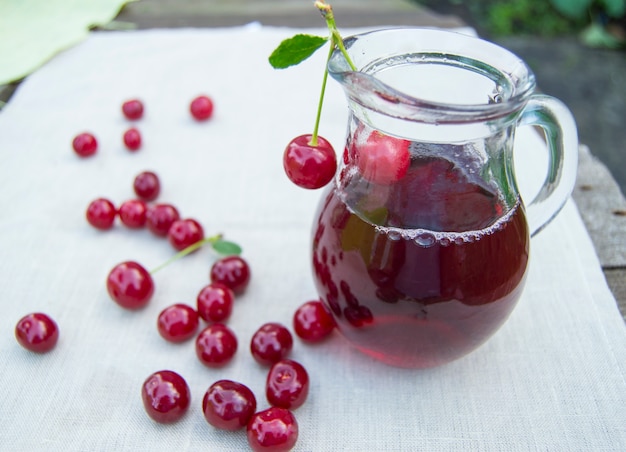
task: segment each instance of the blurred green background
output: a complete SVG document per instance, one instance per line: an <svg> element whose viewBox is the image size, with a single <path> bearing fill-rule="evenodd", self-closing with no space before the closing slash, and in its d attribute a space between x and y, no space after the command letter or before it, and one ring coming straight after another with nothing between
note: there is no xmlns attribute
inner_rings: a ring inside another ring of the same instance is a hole
<svg viewBox="0 0 626 452"><path fill-rule="evenodd" d="M615 48L625 48L626 38L626 0L464 0L410 0L438 12L460 16L468 23L477 29L481 35L489 37L498 37L516 35L555 36L577 34L583 43L592 47Z"/></svg>

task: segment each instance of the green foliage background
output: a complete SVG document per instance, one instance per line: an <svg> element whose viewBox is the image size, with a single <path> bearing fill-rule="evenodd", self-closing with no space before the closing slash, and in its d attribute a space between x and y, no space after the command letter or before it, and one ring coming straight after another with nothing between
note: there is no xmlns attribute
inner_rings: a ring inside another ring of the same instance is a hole
<svg viewBox="0 0 626 452"><path fill-rule="evenodd" d="M489 35L498 36L531 34L541 36L552 36L566 34L579 33L587 44L608 47L618 47L624 45L623 37L615 36L609 32L608 25L616 25L626 29L626 0L411 0L434 10L473 18L471 25L476 26Z"/></svg>

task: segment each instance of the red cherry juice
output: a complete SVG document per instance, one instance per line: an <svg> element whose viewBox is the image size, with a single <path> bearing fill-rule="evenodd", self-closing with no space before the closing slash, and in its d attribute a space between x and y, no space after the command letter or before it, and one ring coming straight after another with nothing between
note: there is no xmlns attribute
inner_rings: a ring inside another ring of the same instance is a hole
<svg viewBox="0 0 626 452"><path fill-rule="evenodd" d="M497 330L509 315L521 293L529 254L529 235L524 210L518 198L506 203L483 183L474 182L453 163L438 157L413 157L406 177L390 186L371 187L367 190L357 188L366 181L351 182L353 190L330 188L320 206L313 232L313 267L316 286L321 297L334 316L341 333L361 351L391 365L413 368L423 368L441 365L465 355L480 345Z"/></svg>

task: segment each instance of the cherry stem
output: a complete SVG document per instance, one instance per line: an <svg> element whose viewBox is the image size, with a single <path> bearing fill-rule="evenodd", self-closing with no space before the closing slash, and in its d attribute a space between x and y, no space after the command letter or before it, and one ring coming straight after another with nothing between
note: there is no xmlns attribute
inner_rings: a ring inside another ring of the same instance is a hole
<svg viewBox="0 0 626 452"><path fill-rule="evenodd" d="M316 147L318 143L318 136L320 121L328 75L328 64L336 46L340 50L346 60L352 71L358 71L346 50L341 36L337 28L331 5L322 0L317 0L315 5L320 11L325 20L330 33L330 50L326 61L322 85L313 133L309 145Z"/></svg>
<svg viewBox="0 0 626 452"><path fill-rule="evenodd" d="M149 272L151 275L162 269L172 263L196 250L200 248L206 244L211 244L215 243L219 241L223 238L223 234L216 234L216 235L209 237L203 239L190 245L173 256L162 264L151 270Z"/></svg>
<svg viewBox="0 0 626 452"><path fill-rule="evenodd" d="M325 66L322 85L320 96L318 103L316 118L313 133L309 145L316 147L318 144L318 135L320 122L327 81L328 77L328 71ZM327 60L327 64L334 50L334 44L335 43L331 42L329 53Z"/></svg>

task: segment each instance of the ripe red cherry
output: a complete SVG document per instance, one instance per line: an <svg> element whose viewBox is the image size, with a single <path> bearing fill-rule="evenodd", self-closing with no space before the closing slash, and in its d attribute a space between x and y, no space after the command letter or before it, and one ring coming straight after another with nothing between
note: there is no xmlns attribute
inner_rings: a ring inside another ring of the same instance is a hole
<svg viewBox="0 0 626 452"><path fill-rule="evenodd" d="M256 399L252 391L246 386L240 383L229 380L219 380L211 385L208 389L203 398L202 407L204 416L208 423L217 428L230 431L238 430L246 426L256 410Z"/></svg>
<svg viewBox="0 0 626 452"><path fill-rule="evenodd" d="M329 336L335 328L335 322L333 318L321 301L308 301L299 307L294 314L293 323L295 333L302 339L309 342L318 342Z"/></svg>
<svg viewBox="0 0 626 452"><path fill-rule="evenodd" d="M19 320L15 328L15 335L19 344L26 349L38 353L44 353L49 351L57 344L59 333L57 324L47 315L43 313L31 313Z"/></svg>
<svg viewBox="0 0 626 452"><path fill-rule="evenodd" d="M88 132L84 132L79 134L73 139L72 146L75 152L81 157L87 157L92 155L96 153L98 145L97 141L94 135Z"/></svg>
<svg viewBox="0 0 626 452"><path fill-rule="evenodd" d="M196 339L196 353L200 361L208 367L221 367L227 364L233 357L237 349L237 340L233 331L225 325L220 323L215 323L202 330Z"/></svg>
<svg viewBox="0 0 626 452"><path fill-rule="evenodd" d="M246 261L242 258L238 256L229 256L216 261L213 265L210 271L210 282L223 284L231 289L237 295L244 292L250 280L251 276L249 267Z"/></svg>
<svg viewBox="0 0 626 452"><path fill-rule="evenodd" d="M121 306L127 309L137 309L141 308L147 304L154 292L154 283L148 271L138 263L131 261L127 261L117 265L112 269L107 278L107 290L112 299Z"/></svg>
<svg viewBox="0 0 626 452"><path fill-rule="evenodd" d="M266 383L266 393L267 399L271 405L289 409L295 409L301 406L305 401L308 395L309 387L309 379L308 374L304 367L299 363L293 360L285 359L274 364L269 371Z"/></svg>
<svg viewBox="0 0 626 452"><path fill-rule="evenodd" d="M131 151L136 151L141 147L142 141L141 134L138 129L134 128L130 128L124 132L123 137L123 141L127 149Z"/></svg>
<svg viewBox="0 0 626 452"><path fill-rule="evenodd" d="M160 181L158 177L154 172L148 171L144 171L136 176L133 183L133 187L134 191L139 198L145 201L152 201L156 199L160 192Z"/></svg>
<svg viewBox="0 0 626 452"><path fill-rule="evenodd" d="M150 206L146 214L146 226L151 232L158 236L167 236L169 229L174 222L180 218L178 210L172 204L155 204L157 205Z"/></svg>
<svg viewBox="0 0 626 452"><path fill-rule="evenodd" d="M90 203L86 211L86 219L92 226L98 229L105 230L111 229L113 227L115 218L118 212L112 202L104 198L98 198Z"/></svg>
<svg viewBox="0 0 626 452"><path fill-rule="evenodd" d="M310 189L315 189L320 188L328 184L334 176L337 168L336 154L332 146L326 139L319 137L317 146L313 146L310 142L312 135L302 135L295 138L289 143L284 152L283 159L283 163L284 169L289 179L295 184L303 188Z"/></svg>
<svg viewBox="0 0 626 452"><path fill-rule="evenodd" d="M213 111L213 102L208 96L201 95L192 100L190 107L190 111L195 120L202 121L209 119L212 115Z"/></svg>
<svg viewBox="0 0 626 452"><path fill-rule="evenodd" d="M137 99L126 100L122 105L122 111L125 117L130 120L135 120L139 119L143 116L144 110L144 106L141 100Z"/></svg>
<svg viewBox="0 0 626 452"><path fill-rule="evenodd" d="M232 311L235 296L233 291L225 285L217 283L212 283L202 288L197 297L197 307L198 315L204 320L208 322L222 322L228 318Z"/></svg>
<svg viewBox="0 0 626 452"><path fill-rule="evenodd" d="M118 214L122 223L126 226L133 229L143 228L146 223L146 219L147 207L144 201L135 199L126 201L120 206Z"/></svg>
<svg viewBox="0 0 626 452"><path fill-rule="evenodd" d="M171 342L179 343L187 340L194 336L198 328L199 320L197 312L191 307L185 304L177 303L164 309L158 316L157 327L160 335L165 339Z"/></svg>
<svg viewBox="0 0 626 452"><path fill-rule="evenodd" d="M254 452L285 452L291 450L296 444L298 437L298 424L296 418L289 410L278 407L272 407L263 411L254 414L247 426L247 437L249 445Z"/></svg>
<svg viewBox="0 0 626 452"><path fill-rule="evenodd" d="M359 145L356 149L356 157L358 169L364 178L374 183L386 185L396 182L404 177L408 170L410 164L409 141L385 135L377 131L373 131L364 143Z"/></svg>
<svg viewBox="0 0 626 452"><path fill-rule="evenodd" d="M168 231L168 239L170 243L176 250L180 251L197 242L204 238L204 232L202 227L195 219L184 219L182 220L177 220L173 222Z"/></svg>
<svg viewBox="0 0 626 452"><path fill-rule="evenodd" d="M285 358L290 352L293 346L293 339L291 334L286 327L278 323L266 323L257 330L252 337L250 346L251 354L257 362L263 365L271 365Z"/></svg>
<svg viewBox="0 0 626 452"><path fill-rule="evenodd" d="M155 421L161 423L172 423L177 421L185 414L189 407L191 398L189 387L183 377L173 371L163 370L154 373L147 378L143 384L141 394L145 410L150 417Z"/></svg>

